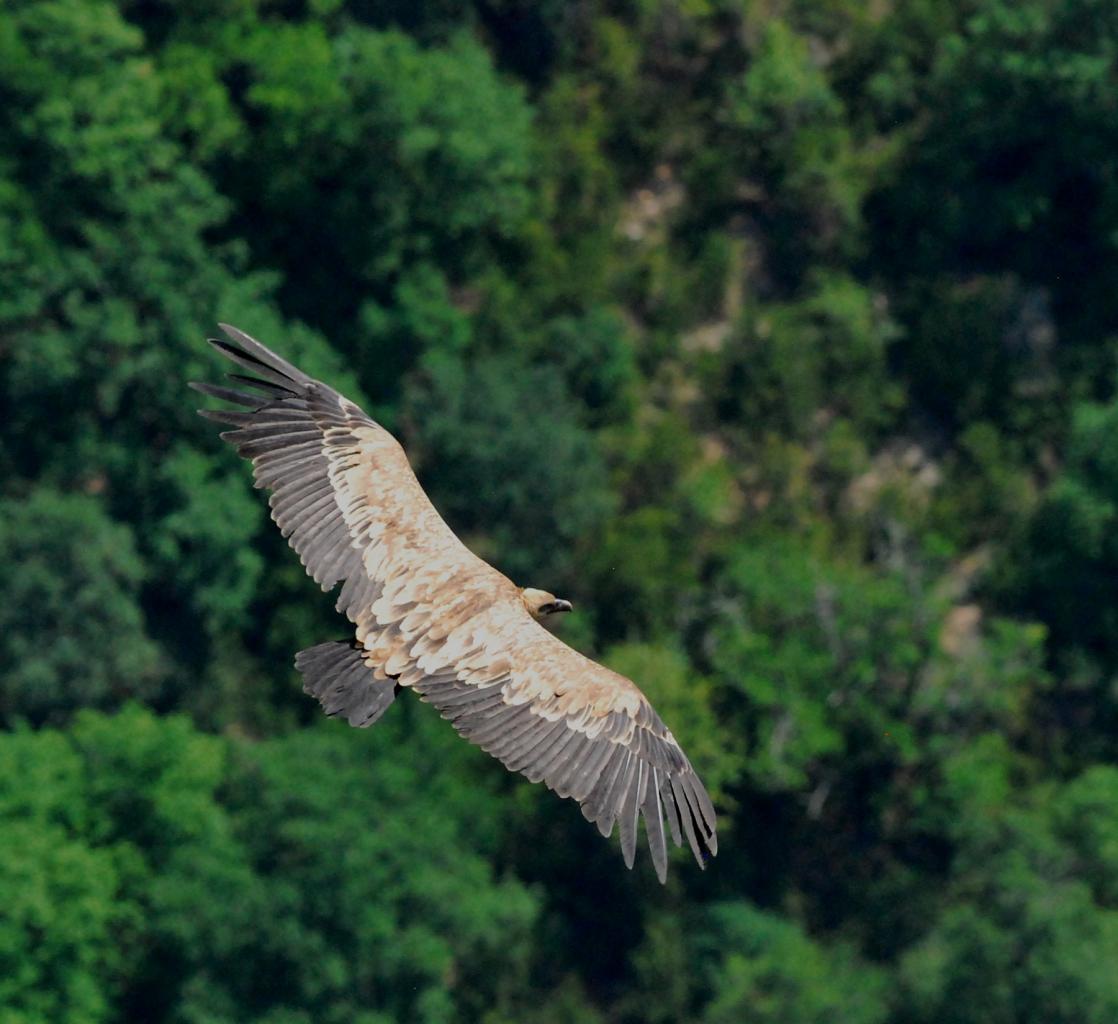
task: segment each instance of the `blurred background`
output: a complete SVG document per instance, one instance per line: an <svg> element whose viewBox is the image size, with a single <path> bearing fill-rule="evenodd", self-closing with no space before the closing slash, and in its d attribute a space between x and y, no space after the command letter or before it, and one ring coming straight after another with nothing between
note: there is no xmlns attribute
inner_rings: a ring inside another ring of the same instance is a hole
<svg viewBox="0 0 1118 1024"><path fill-rule="evenodd" d="M389 1024L396 1023L1114 1024L1118 1006L1118 10L1112 0L137 0L7 0L0 12L0 1010L4 1024ZM721 810L721 854L703 873L680 852L662 889L644 855L632 873L571 804L508 774L416 701L402 700L368 732L323 719L291 667L296 650L347 631L272 527L246 467L197 416L185 383L226 369L202 341L218 318L237 324L359 401L402 438L433 500L472 547L514 578L574 600L566 639L640 682L689 752Z"/></svg>

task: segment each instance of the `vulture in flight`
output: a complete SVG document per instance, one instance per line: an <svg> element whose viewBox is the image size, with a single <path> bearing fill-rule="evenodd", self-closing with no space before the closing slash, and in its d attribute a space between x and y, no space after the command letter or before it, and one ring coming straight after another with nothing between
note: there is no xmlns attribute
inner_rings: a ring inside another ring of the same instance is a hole
<svg viewBox="0 0 1118 1024"><path fill-rule="evenodd" d="M625 865L632 868L641 816L658 878L667 879L666 827L677 847L686 841L701 866L717 851L715 813L707 793L677 741L636 685L564 644L540 623L547 616L570 610L570 603L540 589L520 587L466 548L439 515L415 477L400 443L351 401L301 371L240 330L221 325L230 340L210 340L217 350L248 372L229 375L246 390L194 382L192 388L237 408L199 410L203 416L234 428L220 435L252 462L256 487L270 489L271 515L313 579L326 591L342 583L336 606L354 624L355 640L319 644L295 655L306 692L318 699L326 713L363 728L375 722L405 687L436 707L461 735L516 771L577 802L606 838L618 824Z"/></svg>

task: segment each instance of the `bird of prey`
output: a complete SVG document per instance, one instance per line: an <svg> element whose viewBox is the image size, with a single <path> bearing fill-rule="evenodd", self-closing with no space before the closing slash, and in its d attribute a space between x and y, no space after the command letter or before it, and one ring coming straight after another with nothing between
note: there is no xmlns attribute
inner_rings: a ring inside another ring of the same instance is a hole
<svg viewBox="0 0 1118 1024"><path fill-rule="evenodd" d="M247 390L193 382L194 389L238 407L200 410L201 415L234 428L220 435L252 462L256 487L270 489L271 515L313 579L326 591L342 583L336 606L354 624L355 640L323 643L295 655L306 692L318 699L326 713L363 728L375 722L404 688L435 706L460 734L529 779L577 801L606 838L618 823L625 864L632 868L641 816L658 878L666 881L667 853L664 820L677 847L686 840L701 867L717 851L715 813L707 793L675 738L635 684L570 648L540 624L545 617L571 610L571 604L541 589L520 587L466 548L439 515L415 477L401 445L359 407L327 385L308 376L243 332L222 324L229 341L210 339L215 348L249 373L229 375Z"/></svg>

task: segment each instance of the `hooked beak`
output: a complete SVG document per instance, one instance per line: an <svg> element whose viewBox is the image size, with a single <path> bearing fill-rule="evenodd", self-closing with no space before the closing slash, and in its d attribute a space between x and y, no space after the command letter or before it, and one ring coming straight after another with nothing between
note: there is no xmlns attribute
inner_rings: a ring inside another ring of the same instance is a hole
<svg viewBox="0 0 1118 1024"><path fill-rule="evenodd" d="M561 599L557 599L556 601L543 605L539 610L541 614L547 615L562 612L568 612L572 611L572 606L571 602Z"/></svg>

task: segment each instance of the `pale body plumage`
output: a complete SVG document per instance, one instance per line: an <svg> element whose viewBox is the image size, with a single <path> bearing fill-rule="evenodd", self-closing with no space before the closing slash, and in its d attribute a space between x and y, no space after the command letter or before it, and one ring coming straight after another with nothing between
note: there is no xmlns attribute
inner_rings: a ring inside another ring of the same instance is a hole
<svg viewBox="0 0 1118 1024"><path fill-rule="evenodd" d="M714 814L708 796L670 732L632 681L582 656L549 632L533 617L542 599L564 605L542 591L523 590L467 549L447 526L417 482L400 443L349 400L307 376L245 334L222 325L236 344L213 342L220 351L255 374L253 378L235 377L261 395L198 383L195 388L251 411L205 410L202 414L238 428L222 434L253 462L256 485L271 490L272 515L311 576L326 590L343 583L336 606L355 624L356 644L324 644L298 654L307 692L316 696L328 713L343 715L353 725L369 725L382 714L400 688L411 688L448 718L459 732L515 770L575 800L606 836L619 821L626 864L633 865L638 819L643 816L656 869L662 881L666 874L665 817L677 846L686 839L700 863L716 850Z"/></svg>

